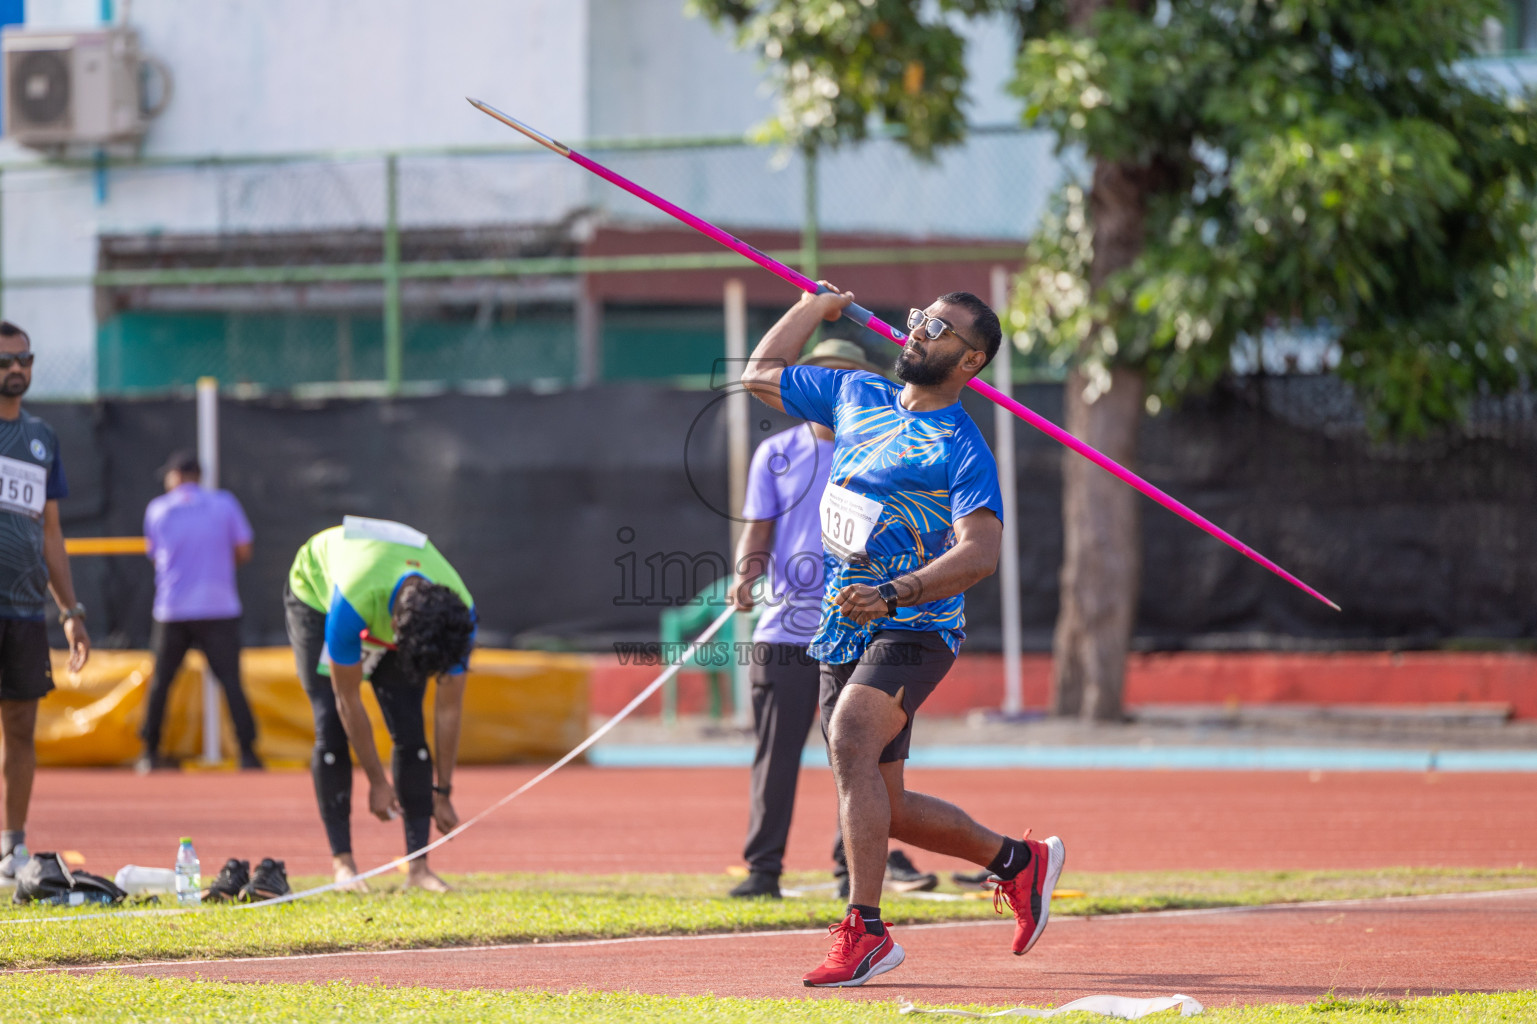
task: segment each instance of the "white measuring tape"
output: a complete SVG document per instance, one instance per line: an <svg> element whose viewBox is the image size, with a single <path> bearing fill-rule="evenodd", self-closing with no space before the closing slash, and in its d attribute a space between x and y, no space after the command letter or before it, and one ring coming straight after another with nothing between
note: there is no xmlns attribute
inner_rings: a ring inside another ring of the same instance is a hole
<svg viewBox="0 0 1537 1024"><path fill-rule="evenodd" d="M535 786L582 754L628 716L676 674L698 648L709 641L729 619L736 609L730 606L688 645L672 664L619 711L572 750L530 780L421 849L354 876L346 882L335 882L253 903L235 905L232 909L242 911L270 907L337 890L354 882L371 878L395 869L440 847ZM171 915L198 912L200 906L105 912L57 917L33 917L0 922L5 925L55 924L106 918L124 918Z"/></svg>
<svg viewBox="0 0 1537 1024"><path fill-rule="evenodd" d="M1067 1013L1082 1012L1094 1013L1126 1020L1136 1020L1151 1014L1178 1007L1182 1016L1200 1015L1204 1009L1201 1003L1192 997L1177 994L1172 996L1140 999L1113 995L1098 995L1080 998L1055 1008L1040 1009L1029 1007L1017 1007L989 1013L976 1012L947 1008L920 1008L904 1000L899 1003L899 1014L906 1015L914 1014L947 1015L976 1019L1007 1017L1047 1018Z"/></svg>

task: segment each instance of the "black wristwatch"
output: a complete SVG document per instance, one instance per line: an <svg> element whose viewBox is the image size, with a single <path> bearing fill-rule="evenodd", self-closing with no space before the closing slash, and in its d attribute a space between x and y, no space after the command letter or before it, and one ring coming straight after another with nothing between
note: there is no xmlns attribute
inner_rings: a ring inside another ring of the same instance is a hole
<svg viewBox="0 0 1537 1024"><path fill-rule="evenodd" d="M886 603L888 617L896 614L898 603L898 595L893 582L888 581L880 584L876 587L877 593Z"/></svg>
<svg viewBox="0 0 1537 1024"><path fill-rule="evenodd" d="M447 797L451 796L452 789L451 785L443 786L434 785L432 788L433 792Z"/></svg>
<svg viewBox="0 0 1537 1024"><path fill-rule="evenodd" d="M78 602L69 609L62 611L59 617L59 621L61 625L66 624L70 619L77 618L84 620L86 616L86 609L83 603Z"/></svg>

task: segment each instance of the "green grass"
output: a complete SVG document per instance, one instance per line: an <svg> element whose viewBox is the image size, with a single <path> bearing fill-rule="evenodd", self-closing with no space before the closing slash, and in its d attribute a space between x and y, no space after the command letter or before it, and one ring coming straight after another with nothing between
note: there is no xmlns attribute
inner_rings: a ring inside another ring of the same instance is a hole
<svg viewBox="0 0 1537 1024"><path fill-rule="evenodd" d="M663 1024L863 1024L957 1020L952 1017L899 1017L895 1003L859 1001L836 997L798 1000L685 998L608 993L551 994L524 992L459 991L349 984L236 984L100 975L86 977L47 975L0 978L0 1002L8 1022L59 1024L84 1020L104 1024L157 1021L241 1022L378 1021L504 1021ZM1396 999L1377 997L1354 999L1327 995L1311 1004L1208 1008L1200 1020L1218 1024L1453 1024L1537 1020L1537 991ZM1107 1020L1097 1015L1077 1014L1053 1019L1078 1024ZM1168 1022L1180 1020L1176 1010L1147 1019Z"/></svg>
<svg viewBox="0 0 1537 1024"><path fill-rule="evenodd" d="M445 896L382 889L365 896L331 894L276 908L244 910L219 905L176 916L67 921L102 908L0 907L0 967L17 967L474 945L576 939L816 927L833 923L842 908L828 889L811 898L778 901L734 900L722 896L734 880L721 876L665 875L595 876L521 874L454 877L460 891ZM1053 907L1061 914L1095 914L1479 890L1537 886L1537 870L1400 869L1383 871L1296 872L1068 873L1060 887L1085 890L1085 897L1058 900ZM895 924L987 918L994 914L990 900L932 901L892 895L883 906L884 916ZM787 885L826 883L827 875L787 876ZM48 923L14 924L22 918L51 918Z"/></svg>

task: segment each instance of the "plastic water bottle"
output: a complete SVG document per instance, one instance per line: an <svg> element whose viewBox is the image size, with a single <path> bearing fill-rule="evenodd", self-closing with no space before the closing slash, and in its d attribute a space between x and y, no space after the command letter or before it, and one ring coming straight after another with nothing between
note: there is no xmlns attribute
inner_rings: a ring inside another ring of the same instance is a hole
<svg viewBox="0 0 1537 1024"><path fill-rule="evenodd" d="M184 836L180 841L175 863L175 886L178 903L185 905L195 905L201 902L201 883L200 864L190 838Z"/></svg>

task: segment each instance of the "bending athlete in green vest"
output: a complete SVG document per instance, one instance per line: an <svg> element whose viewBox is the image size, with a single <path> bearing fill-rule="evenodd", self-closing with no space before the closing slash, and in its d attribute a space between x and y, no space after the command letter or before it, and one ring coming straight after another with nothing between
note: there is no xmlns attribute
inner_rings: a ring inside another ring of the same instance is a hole
<svg viewBox="0 0 1537 1024"><path fill-rule="evenodd" d="M433 820L445 834L459 823L450 799L452 776L457 757L466 668L475 637L474 603L458 574L423 534L401 523L348 516L343 525L317 533L300 548L291 567L284 596L286 626L302 682L313 707L316 737L312 766L318 804L332 852L335 880L350 889L365 891L352 851L350 821L353 774L350 752L354 752L369 782L369 809L380 821L403 815L407 853L426 847ZM361 683L369 678L394 746L392 761L393 787L386 777L361 698ZM438 677L434 709L437 782L433 782L433 758L426 741L423 709L427 680ZM425 855L410 862L407 886L446 892L449 886L428 868Z"/></svg>

